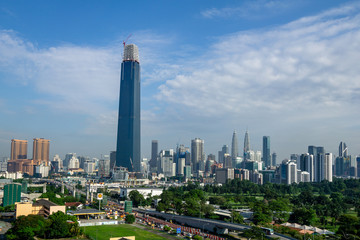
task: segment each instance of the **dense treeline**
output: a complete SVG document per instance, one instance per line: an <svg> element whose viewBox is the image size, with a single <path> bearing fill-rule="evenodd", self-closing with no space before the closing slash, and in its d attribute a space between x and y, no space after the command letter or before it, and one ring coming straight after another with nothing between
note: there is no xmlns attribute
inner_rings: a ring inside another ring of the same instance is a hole
<svg viewBox="0 0 360 240"><path fill-rule="evenodd" d="M56 238L61 238L78 236L81 232L77 220L75 216L71 216L59 211L50 215L48 219L46 219L42 216L36 215L21 216L12 223L13 227L6 232L6 239L11 240L32 240L36 237L51 239Z"/></svg>
<svg viewBox="0 0 360 240"><path fill-rule="evenodd" d="M348 233L353 236L360 236L356 229L359 229L360 224L358 216L360 215L360 179L348 179L334 178L333 182L324 181L319 183L303 183L288 185L267 183L263 185L258 185L248 181L242 181L238 179L231 180L221 186L211 185L207 185L202 188L197 183L193 183L180 187L171 187L161 194L161 200L158 205L157 210L166 212L173 211L179 214L198 217L202 216L210 218L218 218L213 212L214 210L212 204L219 205L221 209L249 208L254 212L252 222L257 225L261 225L266 226L272 222L281 223L288 221L306 225L310 225L330 229L346 237ZM233 222L243 222L242 217L238 218L233 211L232 218L238 220ZM206 204L206 200L210 202L210 205ZM347 224L350 220L352 224Z"/></svg>

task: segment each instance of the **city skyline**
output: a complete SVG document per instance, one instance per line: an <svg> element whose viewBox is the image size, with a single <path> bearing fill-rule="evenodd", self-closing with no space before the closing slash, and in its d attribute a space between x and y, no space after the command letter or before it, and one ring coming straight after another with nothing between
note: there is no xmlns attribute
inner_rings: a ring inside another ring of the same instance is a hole
<svg viewBox="0 0 360 240"><path fill-rule="evenodd" d="M99 157L116 149L116 124L119 89L120 66L122 59L122 41L132 34L127 42L139 45L142 66L141 99L142 157L151 158L151 140L158 139L159 150L174 148L180 143L190 147L191 139L200 138L204 140L204 153L216 155L224 144L231 146L231 133L236 130L241 145L245 130L249 130L252 150L262 150L262 136L271 136L271 153L276 151L278 163L293 153L305 153L308 145L321 146L336 155L340 141L346 142L351 156L360 154L358 111L360 97L358 76L360 71L357 67L360 35L360 3L352 1L248 1L210 2L206 1L174 3L162 2L161 8L142 0L138 4L113 2L103 3L92 2L85 7L80 3L65 1L60 3L42 2L35 3L3 1L0 11L0 112L0 157L10 156L10 139L26 139L30 141L35 135L51 140L50 158L56 154L63 156L70 152L76 152L80 155ZM132 24L127 25L128 18L133 20Z"/></svg>

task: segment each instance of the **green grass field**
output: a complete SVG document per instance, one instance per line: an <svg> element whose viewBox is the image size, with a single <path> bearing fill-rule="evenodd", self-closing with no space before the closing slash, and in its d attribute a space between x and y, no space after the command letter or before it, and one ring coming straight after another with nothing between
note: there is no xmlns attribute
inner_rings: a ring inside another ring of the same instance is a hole
<svg viewBox="0 0 360 240"><path fill-rule="evenodd" d="M108 240L112 237L136 236L136 240L146 240L148 239L161 240L168 239L155 234L149 231L144 230L136 227L132 225L124 224L120 224L122 225L110 225L83 227L84 233L92 239L101 240Z"/></svg>

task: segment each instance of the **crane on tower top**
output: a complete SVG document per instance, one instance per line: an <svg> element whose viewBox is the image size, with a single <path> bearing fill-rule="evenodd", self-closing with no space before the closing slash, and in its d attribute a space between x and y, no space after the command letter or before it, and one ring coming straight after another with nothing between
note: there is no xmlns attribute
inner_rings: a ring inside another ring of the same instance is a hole
<svg viewBox="0 0 360 240"><path fill-rule="evenodd" d="M124 49L126 44L126 43L132 35L131 33L126 39L126 40L123 41Z"/></svg>

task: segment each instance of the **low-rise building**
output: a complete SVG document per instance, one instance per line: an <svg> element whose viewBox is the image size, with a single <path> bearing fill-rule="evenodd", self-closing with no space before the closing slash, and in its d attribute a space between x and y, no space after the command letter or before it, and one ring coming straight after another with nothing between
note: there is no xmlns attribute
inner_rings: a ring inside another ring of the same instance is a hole
<svg viewBox="0 0 360 240"><path fill-rule="evenodd" d="M43 199L37 199L34 203L28 202L19 202L15 203L16 217L17 218L20 216L27 216L31 214L40 215L47 217L53 213L60 211L66 214L66 206L61 206L54 203L45 198Z"/></svg>

